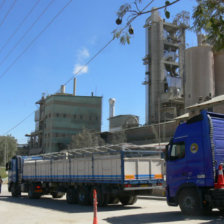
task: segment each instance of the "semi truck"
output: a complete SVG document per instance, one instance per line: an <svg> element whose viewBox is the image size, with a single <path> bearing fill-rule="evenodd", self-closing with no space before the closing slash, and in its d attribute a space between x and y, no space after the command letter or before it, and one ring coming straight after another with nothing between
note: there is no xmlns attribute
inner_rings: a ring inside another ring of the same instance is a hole
<svg viewBox="0 0 224 224"><path fill-rule="evenodd" d="M149 194L153 188L163 187L164 183L163 173L164 167L164 161L161 157L161 153L154 151L137 151L124 148L120 150L113 150L111 146L110 149L100 153L100 148L96 148L94 152L86 150L69 150L65 152L46 154L35 156L14 156L7 165L8 173L8 189L14 198L20 196L22 192L28 193L28 197L32 199L38 199L43 195L50 194L54 198L59 198L66 194L66 199L68 203L77 203L85 205L91 204L93 200L92 196L94 188L97 191L98 205L103 206L120 202L124 205L131 205L135 203L137 199L137 195L144 194Z"/></svg>
<svg viewBox="0 0 224 224"><path fill-rule="evenodd" d="M166 196L168 205L173 206L177 206L179 205L182 212L189 215L202 212L207 212L214 208L224 211L224 187L223 174L224 152L224 114L213 113L204 110L198 115L191 118L186 122L181 124L178 126L174 135L167 147L165 158L166 158Z"/></svg>
<svg viewBox="0 0 224 224"><path fill-rule="evenodd" d="M224 153L224 114L213 113L207 111L203 111L198 115L193 117L178 126L173 137L167 146L164 154L165 160L161 159L157 152L123 150L119 151L103 153L93 153L89 155L85 155L67 154L62 156L63 158L44 155L33 157L23 157L17 156L12 159L9 164L9 177L8 190L12 192L12 196L18 196L23 192L28 192L29 198L38 198L42 195L46 194L50 194L54 197L60 197L66 193L67 202L86 204L91 203L92 199L92 190L97 188L98 198L98 203L100 206L119 201L124 205L130 205L135 203L137 195L150 193L151 189L163 187L166 180L166 195L168 206L180 206L181 211L185 214L189 215L202 213L211 211L214 207L224 212L224 179L223 175ZM164 165L164 160L166 164L166 175L163 175Z"/></svg>

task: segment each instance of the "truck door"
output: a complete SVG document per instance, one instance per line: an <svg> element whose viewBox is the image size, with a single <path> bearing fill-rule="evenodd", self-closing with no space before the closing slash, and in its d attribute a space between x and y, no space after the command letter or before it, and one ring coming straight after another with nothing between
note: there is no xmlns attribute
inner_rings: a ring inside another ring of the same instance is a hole
<svg viewBox="0 0 224 224"><path fill-rule="evenodd" d="M201 142L201 138L196 138L190 137L192 138L189 138L186 144L186 153L188 154L187 157L187 176L188 182L196 185L197 186L204 186L205 184L205 176L206 178L205 171L205 166L203 150Z"/></svg>
<svg viewBox="0 0 224 224"><path fill-rule="evenodd" d="M170 145L169 144L167 163L167 175L168 197L175 197L177 191L180 185L181 185L185 182L187 174L187 164L185 146L185 141L181 140L182 141L175 142Z"/></svg>

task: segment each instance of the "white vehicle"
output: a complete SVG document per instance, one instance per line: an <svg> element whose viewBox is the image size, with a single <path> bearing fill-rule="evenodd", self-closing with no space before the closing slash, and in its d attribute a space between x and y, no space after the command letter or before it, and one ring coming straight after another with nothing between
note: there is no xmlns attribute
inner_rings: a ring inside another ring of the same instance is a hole
<svg viewBox="0 0 224 224"><path fill-rule="evenodd" d="M68 203L92 204L92 193L93 189L97 189L98 205L101 206L120 202L124 205L131 205L135 203L137 199L136 195L147 194L154 188L160 188L164 183L163 173L164 167L164 161L161 157L161 153L153 151L143 151L123 149L124 150L110 150L102 152L90 152L80 153L71 150L64 153L59 153L45 154L37 156L16 156L11 159L7 166L9 173L8 189L14 197L20 196L22 192L28 192L28 198L39 198L43 195L50 194L55 198L62 197L66 192L66 198ZM98 147L97 151L101 150Z"/></svg>

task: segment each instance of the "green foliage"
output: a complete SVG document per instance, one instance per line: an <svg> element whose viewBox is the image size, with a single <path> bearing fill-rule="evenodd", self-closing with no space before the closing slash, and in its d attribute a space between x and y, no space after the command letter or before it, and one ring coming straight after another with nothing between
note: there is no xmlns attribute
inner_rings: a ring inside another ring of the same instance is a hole
<svg viewBox="0 0 224 224"><path fill-rule="evenodd" d="M0 175L2 178L6 178L7 176L5 169L6 168L0 168Z"/></svg>
<svg viewBox="0 0 224 224"><path fill-rule="evenodd" d="M5 155L7 160L14 156L16 154L17 148L17 141L14 137L10 136L0 136L0 164L1 166L5 166L4 161ZM6 151L6 155L5 153Z"/></svg>
<svg viewBox="0 0 224 224"><path fill-rule="evenodd" d="M166 10L165 13L166 18L169 19L170 17L170 12Z"/></svg>
<svg viewBox="0 0 224 224"><path fill-rule="evenodd" d="M164 0L164 3L159 7L155 9L148 10L148 9L152 4L155 0L151 0L146 2L141 0L134 0L134 1L130 3L126 3L120 6L120 7L117 12L118 17L116 21L117 25L120 25L123 21L125 17L127 18L126 22L121 29L116 29L112 32L113 34L113 38L116 39L114 38L120 39L120 43L122 44L126 44L126 43L130 44L130 40L131 36L129 36L134 34L134 30L131 26L131 23L137 18L142 15L151 13L153 11L158 9L164 9L166 18L170 18L170 12L166 9L170 6L180 1L181 0L166 1Z"/></svg>
<svg viewBox="0 0 224 224"><path fill-rule="evenodd" d="M107 143L110 144L116 144L123 143L127 141L126 135L124 131L118 131L120 132L115 132L110 134L107 139Z"/></svg>
<svg viewBox="0 0 224 224"><path fill-rule="evenodd" d="M102 146L106 144L116 144L123 143L127 141L125 132L123 131L116 132L107 134L107 136L104 141L99 132L98 134L97 132L84 129L82 132L73 136L72 135L72 140L69 146L70 149L77 149L91 147L98 146Z"/></svg>
<svg viewBox="0 0 224 224"><path fill-rule="evenodd" d="M193 27L196 31L197 32L205 32L207 41L212 45L213 45L214 50L219 51L219 50L224 49L224 16L223 18L224 12L224 2L221 0L198 0L198 5L194 10L193 14L194 22L194 27Z"/></svg>
<svg viewBox="0 0 224 224"><path fill-rule="evenodd" d="M88 129L83 129L83 131L73 136L71 142L69 146L70 149L75 149L89 147L96 146L100 146L105 144L103 139L100 136L100 134L94 131L86 130Z"/></svg>

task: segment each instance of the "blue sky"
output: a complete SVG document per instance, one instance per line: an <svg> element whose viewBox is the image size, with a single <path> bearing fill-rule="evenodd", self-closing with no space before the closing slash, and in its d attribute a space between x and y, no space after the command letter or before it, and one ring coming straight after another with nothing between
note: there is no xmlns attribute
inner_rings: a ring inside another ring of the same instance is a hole
<svg viewBox="0 0 224 224"><path fill-rule="evenodd" d="M37 108L35 104L41 97L42 93L53 94L68 80L73 76L73 72L80 66L84 64L112 38L112 31L117 27L115 23L116 17L116 12L121 4L129 0L74 0L51 25L17 61L8 71L4 73L11 64L57 13L69 0L53 0L48 9L31 30L26 34L19 45L14 49L15 44L19 41L26 31L52 0L40 0L37 6L18 32L0 53L0 95L1 109L0 114L1 120L0 135L4 134ZM145 55L145 31L143 26L148 15L143 15L133 23L135 33L132 38L130 45L121 45L118 40L114 40L107 48L84 69L85 73L77 77L77 95L91 95L91 91L98 96L103 96L102 132L108 130L109 105L108 101L111 97L116 99L115 110L116 115L125 114L139 115L141 124L145 123L145 89L143 85L145 69L141 60ZM1 7L2 0L0 0L0 50L21 22L24 17L38 0L17 0L12 10L2 24L3 19L14 0L9 0ZM34 115L32 115L9 133L17 138L19 143L26 142L25 134L35 130ZM171 21L175 14L183 10L191 12L196 4L196 0L183 0L169 8L171 15ZM196 45L196 36L191 32L187 32L186 41L189 47ZM66 93L72 93L72 81L66 87ZM154 7L159 6L165 1L161 0L155 0ZM163 16L163 10L160 15Z"/></svg>

